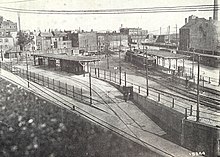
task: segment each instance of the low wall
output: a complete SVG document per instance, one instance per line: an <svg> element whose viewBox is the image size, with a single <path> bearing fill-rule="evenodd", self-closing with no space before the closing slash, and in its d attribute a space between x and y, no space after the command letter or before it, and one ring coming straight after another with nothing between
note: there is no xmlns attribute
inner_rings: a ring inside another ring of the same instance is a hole
<svg viewBox="0 0 220 157"><path fill-rule="evenodd" d="M132 100L135 104L138 107L156 123L161 127L167 131L172 135L176 137L174 138L174 142L181 144L180 143L181 139L182 123L182 119L183 119L185 115L173 109L163 105L156 101L146 98L146 97L134 92L133 93L133 100ZM112 83L112 82L101 79L102 80L107 82L112 85L116 88L121 92L123 93L123 87L119 85ZM179 141L175 141L176 140L178 140Z"/></svg>
<svg viewBox="0 0 220 157"><path fill-rule="evenodd" d="M182 125L182 137L181 142L183 146L195 152L205 152L206 156L209 157L219 157L220 155L220 128L193 121L187 120L184 119Z"/></svg>
<svg viewBox="0 0 220 157"><path fill-rule="evenodd" d="M136 93L133 93L133 100L136 105L145 113L149 115L150 113L151 115L151 116L154 120L155 121L159 123L157 124L166 125L163 127L171 129L175 134L176 133L180 140L182 128L182 119L184 118L184 114L181 113L174 110L155 101L148 99L147 98Z"/></svg>

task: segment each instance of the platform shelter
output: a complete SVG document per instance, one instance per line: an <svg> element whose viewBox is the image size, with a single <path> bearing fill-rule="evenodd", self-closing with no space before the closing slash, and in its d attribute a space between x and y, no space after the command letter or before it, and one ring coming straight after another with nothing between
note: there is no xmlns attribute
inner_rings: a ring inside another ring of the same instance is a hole
<svg viewBox="0 0 220 157"><path fill-rule="evenodd" d="M65 71L71 73L77 74L81 74L85 72L86 70L86 66L88 70L88 63L92 62L94 63L100 61L98 58L89 56L75 56L56 54L33 54L34 61L34 65L42 66L46 67L47 66L50 68L55 68L55 69L59 67L61 71Z"/></svg>

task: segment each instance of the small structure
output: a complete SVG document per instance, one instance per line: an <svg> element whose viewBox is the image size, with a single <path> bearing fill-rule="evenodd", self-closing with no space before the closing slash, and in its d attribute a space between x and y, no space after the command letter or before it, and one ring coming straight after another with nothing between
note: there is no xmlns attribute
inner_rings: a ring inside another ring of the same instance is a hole
<svg viewBox="0 0 220 157"><path fill-rule="evenodd" d="M33 54L34 60L34 65L39 65L39 66L43 65L44 66L48 65L49 68L55 68L55 70L57 66L60 67L61 71L64 71L76 74L81 74L85 72L86 71L85 67L87 64L87 72L88 70L88 63L90 62L94 62L101 61L97 58L88 56L73 56L65 55L47 54Z"/></svg>
<svg viewBox="0 0 220 157"><path fill-rule="evenodd" d="M165 61L168 60L169 62L169 71L171 67L171 60L176 60L176 66L175 66L177 70L178 67L177 63L178 59L182 59L183 61L183 69L184 67L184 62L186 58L187 60L188 56L183 55L179 54L175 54L170 52L158 50L148 50L147 54L150 56L155 57L156 57L156 64L159 65L159 59L162 59L162 66L165 66Z"/></svg>

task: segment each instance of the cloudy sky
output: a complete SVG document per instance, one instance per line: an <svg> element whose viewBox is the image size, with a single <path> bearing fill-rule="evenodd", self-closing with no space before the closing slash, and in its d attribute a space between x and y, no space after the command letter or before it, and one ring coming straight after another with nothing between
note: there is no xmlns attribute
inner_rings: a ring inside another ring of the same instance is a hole
<svg viewBox="0 0 220 157"><path fill-rule="evenodd" d="M124 27L140 27L147 30L151 31L158 30L157 33L159 32L160 27L163 27L162 32L166 32L169 24L171 28L171 32L175 32L175 25L177 24L178 28L184 25L185 18L191 15L195 15L199 17L203 17L208 18L213 16L213 12L200 12L196 11L194 12L170 13L148 13L144 14L102 15L50 15L28 14L21 13L21 25L22 29L28 29L32 30L37 29L45 30L50 28L51 29L72 30L80 28L84 30L118 30L122 23ZM0 7L6 7L28 9L34 9L61 10L75 10L98 9L118 9L129 8L158 7L177 6L200 5L213 5L213 0L31 0L26 2L8 3L9 2L20 1L18 0L0 0ZM17 22L17 13L13 13L5 11L0 10L0 15L4 16L4 18Z"/></svg>

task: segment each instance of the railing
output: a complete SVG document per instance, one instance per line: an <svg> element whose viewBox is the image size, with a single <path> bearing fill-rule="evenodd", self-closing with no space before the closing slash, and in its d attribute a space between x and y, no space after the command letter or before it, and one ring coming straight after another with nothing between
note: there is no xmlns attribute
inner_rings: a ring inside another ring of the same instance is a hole
<svg viewBox="0 0 220 157"><path fill-rule="evenodd" d="M133 91L140 95L144 96L150 99L170 108L178 111L186 115L186 118L190 116L195 117L196 115L196 110L193 109L193 106L196 107L196 103L193 102L186 98L182 98L177 96L174 96L168 93L157 90L153 87L149 87L149 92L147 97L147 91L146 87L127 81L127 77L129 77L125 72L121 72L121 74L119 70L109 70L97 68L91 68L90 71L91 75L95 78L100 79L111 82L118 85L125 86L133 86ZM46 87L60 93L73 98L81 102L92 105L90 99L92 99L93 103L97 102L98 103L105 103L101 97L101 96L97 95L95 100L95 96L91 97L88 89L86 90L60 81L46 77L37 73L32 72L19 68L13 66L12 63L1 63L1 68L14 73L21 77ZM212 122L218 123L220 125L219 115L210 112L200 111L200 119L207 120L211 123Z"/></svg>
<svg viewBox="0 0 220 157"><path fill-rule="evenodd" d="M182 97L174 96L168 93L164 92L160 92L154 88L153 87L149 87L149 92L147 97L147 91L146 87L127 81L127 77L129 77L125 72L121 72L121 74L119 70L109 70L97 68L90 68L90 72L92 76L92 77L100 79L111 82L118 85L125 86L131 86L133 87L133 91L152 100L156 101L161 104L170 108L178 111L184 114L185 114L186 118L190 116L192 117L196 117L196 110L193 109L193 106L196 107L196 103L189 100L189 99ZM200 120L208 120L211 124L212 122L220 124L219 115L211 112L200 111Z"/></svg>
<svg viewBox="0 0 220 157"><path fill-rule="evenodd" d="M13 66L12 63L4 63L0 62L1 68L7 71L9 71L25 79L29 82L30 81L38 84L48 88L59 93L75 99L75 100L91 105L91 99L93 104L98 103L104 103L102 100L101 96L93 94L93 97L90 97L90 93L86 90L73 85L70 85L66 83L64 83L58 80L47 77L38 73L36 73L19 68Z"/></svg>

